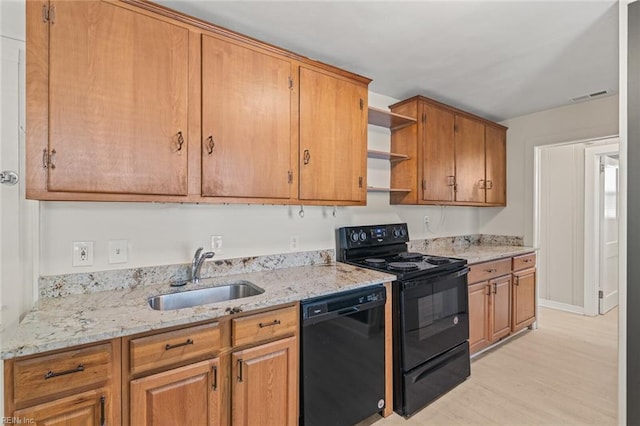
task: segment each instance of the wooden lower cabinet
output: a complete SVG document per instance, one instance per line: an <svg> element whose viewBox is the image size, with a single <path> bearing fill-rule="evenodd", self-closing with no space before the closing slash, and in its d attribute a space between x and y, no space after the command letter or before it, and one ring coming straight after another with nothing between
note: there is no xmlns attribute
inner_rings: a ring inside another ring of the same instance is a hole
<svg viewBox="0 0 640 426"><path fill-rule="evenodd" d="M131 425L171 426L181 424L189 425L216 426L220 425L221 392L218 381L219 373L219 358L196 363L131 381L130 385L131 417Z"/></svg>
<svg viewBox="0 0 640 426"><path fill-rule="evenodd" d="M490 313L491 339L492 343L510 334L511 330L511 276L507 275L490 281L489 284L491 293L490 300Z"/></svg>
<svg viewBox="0 0 640 426"><path fill-rule="evenodd" d="M469 346L471 354L486 347L490 344L489 327L489 301L490 297L489 292L490 291L487 282L481 282L469 286L468 302L469 306Z"/></svg>
<svg viewBox="0 0 640 426"><path fill-rule="evenodd" d="M233 426L264 425L286 425L293 426L298 424L298 360L297 341L296 337L290 337L232 353L232 422Z"/></svg>
<svg viewBox="0 0 640 426"><path fill-rule="evenodd" d="M15 411L12 416L19 419L24 423L51 426L71 426L118 425L120 421L113 418L111 406L114 402L111 398L110 388L104 387L63 398L24 409Z"/></svg>
<svg viewBox="0 0 640 426"><path fill-rule="evenodd" d="M536 272L536 268L513 272L513 297L512 301L513 311L511 328L513 333L529 326L534 322L536 317L535 308L535 294Z"/></svg>

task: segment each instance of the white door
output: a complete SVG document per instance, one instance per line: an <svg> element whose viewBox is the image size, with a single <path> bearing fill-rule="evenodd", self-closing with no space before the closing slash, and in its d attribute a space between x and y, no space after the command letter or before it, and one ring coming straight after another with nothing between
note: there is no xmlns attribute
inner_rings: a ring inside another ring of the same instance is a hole
<svg viewBox="0 0 640 426"><path fill-rule="evenodd" d="M609 156L601 156L600 188L600 244L599 309L601 315L618 305L618 269L619 265L618 232L619 204L618 200L619 190L619 159Z"/></svg>

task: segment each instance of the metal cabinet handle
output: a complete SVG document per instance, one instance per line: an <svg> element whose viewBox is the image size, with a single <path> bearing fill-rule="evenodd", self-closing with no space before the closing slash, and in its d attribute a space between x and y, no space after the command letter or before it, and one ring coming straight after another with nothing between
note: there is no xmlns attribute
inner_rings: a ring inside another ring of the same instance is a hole
<svg viewBox="0 0 640 426"><path fill-rule="evenodd" d="M207 139L207 143L206 145L208 154L211 155L212 155L215 145L214 139L213 139L212 135L209 135Z"/></svg>
<svg viewBox="0 0 640 426"><path fill-rule="evenodd" d="M489 190L493 188L493 184L492 180L487 180L486 183L486 189L490 189Z"/></svg>
<svg viewBox="0 0 640 426"><path fill-rule="evenodd" d="M485 181L484 179L480 179L478 183L479 184L479 188L482 189L486 189Z"/></svg>
<svg viewBox="0 0 640 426"><path fill-rule="evenodd" d="M276 319L271 322L267 323L259 323L259 327L262 328L269 327L273 326L278 325L282 322L280 320Z"/></svg>
<svg viewBox="0 0 640 426"><path fill-rule="evenodd" d="M523 262L525 263L529 263L533 260L531 259L524 259Z"/></svg>
<svg viewBox="0 0 640 426"><path fill-rule="evenodd" d="M185 141L181 130L177 134L177 151L181 151L183 145Z"/></svg>
<svg viewBox="0 0 640 426"><path fill-rule="evenodd" d="M165 346L165 350L168 350L184 346L194 344L194 341L191 339L187 339L185 342L173 345L167 344Z"/></svg>
<svg viewBox="0 0 640 426"><path fill-rule="evenodd" d="M61 372L57 372L49 371L45 374L45 380L52 378L70 374L84 371L85 369L84 365L83 364L79 364L75 369L66 370Z"/></svg>
<svg viewBox="0 0 640 426"><path fill-rule="evenodd" d="M493 273L497 272L497 269L492 268L490 269L486 269L485 272L489 273Z"/></svg>
<svg viewBox="0 0 640 426"><path fill-rule="evenodd" d="M514 279L514 285L519 286L519 277L515 276Z"/></svg>
<svg viewBox="0 0 640 426"><path fill-rule="evenodd" d="M217 385L218 377L217 370L217 366L213 366L212 368L213 380L212 386L212 390L217 390Z"/></svg>
<svg viewBox="0 0 640 426"><path fill-rule="evenodd" d="M489 296L491 295L491 285L487 285L486 287L487 291L486 295Z"/></svg>
<svg viewBox="0 0 640 426"><path fill-rule="evenodd" d="M243 369L242 371L243 365L243 359L238 359L237 361L237 365L238 371L237 380L238 382L242 382L243 380Z"/></svg>
<svg viewBox="0 0 640 426"><path fill-rule="evenodd" d="M305 165L309 164L311 156L310 157L310 153L308 149L305 149L304 152L303 157L304 163Z"/></svg>
<svg viewBox="0 0 640 426"><path fill-rule="evenodd" d="M105 426L106 424L105 405L105 401L106 399L104 395L102 395L100 399L100 426Z"/></svg>
<svg viewBox="0 0 640 426"><path fill-rule="evenodd" d="M497 284L495 283L493 283L493 294L497 294Z"/></svg>
<svg viewBox="0 0 640 426"><path fill-rule="evenodd" d="M454 175L450 175L448 176L447 177L447 186L454 186L455 184L455 177Z"/></svg>

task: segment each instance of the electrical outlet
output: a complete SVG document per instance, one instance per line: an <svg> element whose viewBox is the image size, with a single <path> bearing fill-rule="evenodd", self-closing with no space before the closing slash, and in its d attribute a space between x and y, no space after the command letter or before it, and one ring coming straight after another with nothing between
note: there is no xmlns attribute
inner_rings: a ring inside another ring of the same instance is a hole
<svg viewBox="0 0 640 426"><path fill-rule="evenodd" d="M93 257L94 241L85 241L83 242L73 242L72 266L76 267L81 266L89 266L93 265Z"/></svg>
<svg viewBox="0 0 640 426"><path fill-rule="evenodd" d="M425 215L424 218L424 225L427 226L429 225L430 221L430 220L429 216Z"/></svg>
<svg viewBox="0 0 640 426"><path fill-rule="evenodd" d="M212 236L211 237L211 247L213 251L217 254L221 254L223 251L223 236L221 235L214 235Z"/></svg>
<svg viewBox="0 0 640 426"><path fill-rule="evenodd" d="M298 235L291 235L290 238L290 250L293 251L294 251L298 249L299 239Z"/></svg>
<svg viewBox="0 0 640 426"><path fill-rule="evenodd" d="M128 240L109 240L109 264L128 263Z"/></svg>

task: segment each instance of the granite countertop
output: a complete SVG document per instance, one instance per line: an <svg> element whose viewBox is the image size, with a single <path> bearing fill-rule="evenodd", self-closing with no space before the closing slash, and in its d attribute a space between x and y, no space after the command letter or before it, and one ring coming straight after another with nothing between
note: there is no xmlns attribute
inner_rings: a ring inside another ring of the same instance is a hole
<svg viewBox="0 0 640 426"><path fill-rule="evenodd" d="M5 359L28 355L135 334L143 332L223 317L233 311L249 311L264 308L394 280L396 276L340 263L329 263L320 265L304 266L230 275L205 279L198 285L189 284L182 288L174 288L165 284L40 299L15 329L4 333L0 358ZM221 285L242 280L250 281L265 290L264 294L229 301L170 311L157 311L150 309L147 298L160 294Z"/></svg>
<svg viewBox="0 0 640 426"><path fill-rule="evenodd" d="M537 249L533 247L506 245L488 245L480 244L480 245L437 247L423 249L419 248L417 250L426 254L435 256L452 257L466 259L469 264L495 260L501 258L515 256L536 251Z"/></svg>

